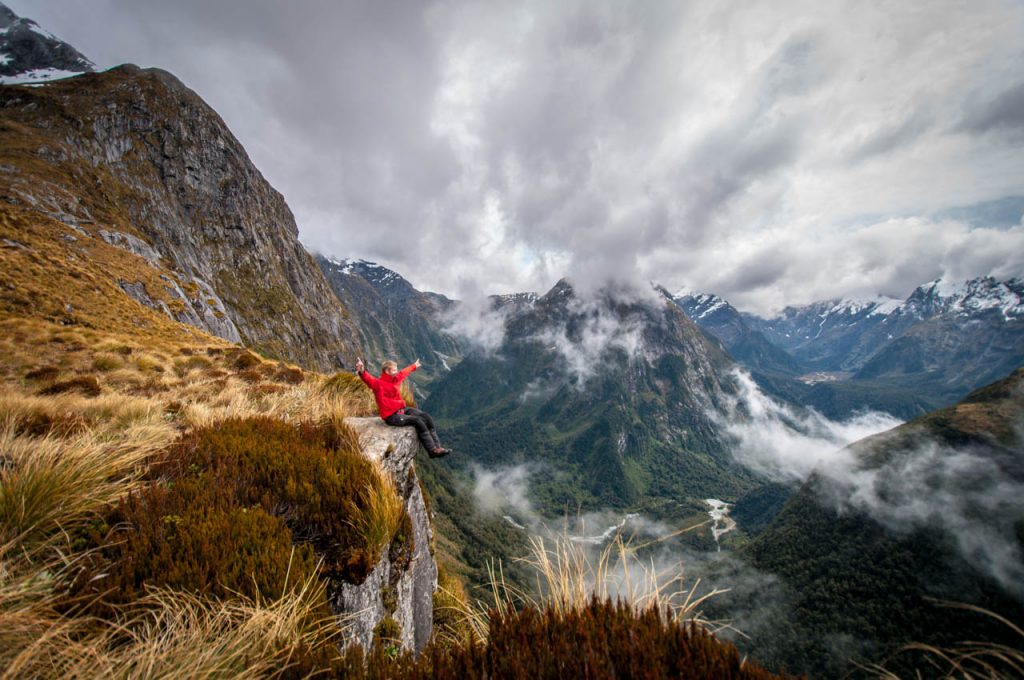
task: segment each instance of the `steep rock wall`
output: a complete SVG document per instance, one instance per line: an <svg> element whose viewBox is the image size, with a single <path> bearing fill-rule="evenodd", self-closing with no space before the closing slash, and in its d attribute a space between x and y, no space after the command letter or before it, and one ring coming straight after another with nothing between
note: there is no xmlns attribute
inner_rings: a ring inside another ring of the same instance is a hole
<svg viewBox="0 0 1024 680"><path fill-rule="evenodd" d="M433 595L437 587L437 567L433 556L430 518L413 462L420 448L413 428L390 428L377 417L345 419L359 433L361 449L367 457L379 463L395 482L412 522L414 547L412 559L404 570L391 562L387 552L362 584L356 585L343 582L334 583L329 594L335 614L355 614L352 630L354 639L367 648L372 644L374 630L386 616L391 616L400 626L402 647L420 651L431 637L433 616Z"/></svg>
<svg viewBox="0 0 1024 680"><path fill-rule="evenodd" d="M169 73L126 65L104 72L57 81L38 88L7 86L0 88L0 200L34 210L72 226L81 236L98 238L138 255L140 267L156 267L164 274L167 291L141 290L130 272L117 272L123 290L141 303L160 309L159 297L173 300L168 315L233 341L240 340L264 353L325 371L344 366L355 357L356 328L312 258L299 243L295 220L283 198L264 178L220 117L198 96Z"/></svg>

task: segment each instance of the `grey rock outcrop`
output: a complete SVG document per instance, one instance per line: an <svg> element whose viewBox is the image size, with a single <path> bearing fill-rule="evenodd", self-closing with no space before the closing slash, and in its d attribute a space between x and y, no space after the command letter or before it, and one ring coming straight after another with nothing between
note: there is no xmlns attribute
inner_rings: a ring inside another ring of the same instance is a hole
<svg viewBox="0 0 1024 680"><path fill-rule="evenodd" d="M367 418L349 418L345 421L358 432L363 454L381 466L395 482L412 522L414 542L414 551L407 567L394 564L386 553L363 583L356 585L339 581L332 586L330 596L335 613L341 615L355 615L350 625L353 639L368 648L372 642L375 629L385 617L391 616L401 627L400 641L403 647L418 651L425 646L432 632L433 610L433 595L437 587L437 567L432 554L432 532L429 515L413 462L420 448L414 429L389 427L377 417Z"/></svg>

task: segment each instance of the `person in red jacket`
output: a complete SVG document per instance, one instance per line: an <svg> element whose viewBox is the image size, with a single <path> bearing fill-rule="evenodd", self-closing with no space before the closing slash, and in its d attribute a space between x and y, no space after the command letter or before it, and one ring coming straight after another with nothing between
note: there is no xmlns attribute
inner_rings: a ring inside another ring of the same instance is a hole
<svg viewBox="0 0 1024 680"><path fill-rule="evenodd" d="M415 427L421 444L432 458L443 457L451 451L441 446L432 418L426 412L412 407L407 407L399 391L399 386L404 379L421 365L420 359L399 372L395 361L383 361L380 378L375 378L366 371L362 359L358 358L356 365L356 372L363 381L373 392L380 416L388 425L400 427L411 426Z"/></svg>

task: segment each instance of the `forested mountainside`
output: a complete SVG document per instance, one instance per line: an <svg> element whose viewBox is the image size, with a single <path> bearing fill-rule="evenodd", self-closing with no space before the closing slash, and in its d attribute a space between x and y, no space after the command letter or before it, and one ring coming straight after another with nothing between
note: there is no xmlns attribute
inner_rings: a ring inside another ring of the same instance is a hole
<svg viewBox="0 0 1024 680"><path fill-rule="evenodd" d="M701 500L709 496L734 497L749 485L751 475L732 461L709 412L721 409L731 389L730 358L667 298L623 299L607 294L591 301L577 296L571 284L563 280L535 302L513 307L504 323L504 343L493 353L470 354L434 389L426 405L442 421L455 446L477 464L506 466L538 461L558 472L538 479L532 490L543 506L557 514L560 508L639 507L676 514L705 508Z"/></svg>
<svg viewBox="0 0 1024 680"><path fill-rule="evenodd" d="M976 611L946 607L942 603L977 605L1018 623L1024 614L1024 368L1009 377L973 392L959 403L852 445L848 451L854 463L849 469L823 469L792 496L776 517L743 552L756 567L781 579L789 598L786 613L751 653L772 665L818 676L834 677L852 669L851 661L878 661L912 641L947 647L968 639L1020 644L1004 624ZM903 658L894 662L896 668L904 667L917 659Z"/></svg>
<svg viewBox="0 0 1024 680"><path fill-rule="evenodd" d="M354 359L356 329L314 262L298 241L294 218L280 194L267 183L217 114L170 73L125 66L102 73L86 74L37 87L5 86L0 92L0 199L10 220L19 223L8 246L29 257L28 235L41 230L64 230L61 242L81 251L80 258L107 243L132 255L122 260L129 268L107 274L122 290L116 297L129 296L170 316L231 341L241 341L270 355L322 369L347 365ZM49 282L40 280L26 286L51 289ZM34 304L32 293L25 290L25 304Z"/></svg>

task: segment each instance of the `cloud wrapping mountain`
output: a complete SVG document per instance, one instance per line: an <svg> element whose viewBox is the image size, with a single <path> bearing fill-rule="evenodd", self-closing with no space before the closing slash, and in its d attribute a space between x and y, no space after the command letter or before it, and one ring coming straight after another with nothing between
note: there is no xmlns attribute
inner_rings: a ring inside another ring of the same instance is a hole
<svg viewBox="0 0 1024 680"><path fill-rule="evenodd" d="M786 482L802 482L815 473L844 476L853 468L855 461L845 447L852 442L899 425L900 421L887 414L876 412L865 412L845 421L833 421L812 410L798 410L764 395L747 372L736 369L734 373L739 390L726 412L711 414L734 442L733 454L737 460L769 479Z"/></svg>
<svg viewBox="0 0 1024 680"><path fill-rule="evenodd" d="M813 482L822 502L840 512L862 512L892 531L903 534L923 529L935 530L948 537L967 563L992 578L1014 596L1024 599L1024 560L1014 528L1024 515L1024 482L974 445L952 446L938 442L922 431L911 447L880 462L866 453L872 445L845 446L897 426L899 422L884 413L866 413L844 422L833 422L813 412L799 412L764 395L746 373L736 372L740 390L729 413L717 416L722 427L735 439L734 455L741 463L774 480L793 482Z"/></svg>

